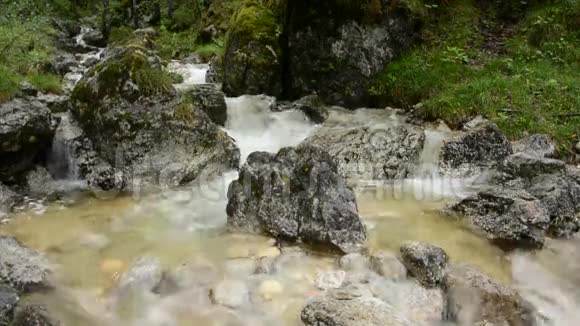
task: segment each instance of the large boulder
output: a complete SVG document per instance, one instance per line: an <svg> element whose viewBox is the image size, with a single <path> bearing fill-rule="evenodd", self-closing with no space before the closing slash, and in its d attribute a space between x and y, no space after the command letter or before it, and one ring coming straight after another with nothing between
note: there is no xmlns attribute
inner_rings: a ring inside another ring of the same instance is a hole
<svg viewBox="0 0 580 326"><path fill-rule="evenodd" d="M283 148L277 155L261 152L252 153L242 168L239 179L230 185L227 209L229 228L254 232L263 232L278 238L294 241L301 240L308 243L323 244L332 246L346 252L357 251L364 245L367 237L366 228L358 215L355 194L346 185L330 155L319 148L310 146L301 146L297 149Z"/></svg>
<svg viewBox="0 0 580 326"><path fill-rule="evenodd" d="M413 325L413 323L406 318L393 306L379 299L368 296L362 296L347 294L347 296L341 292L340 293L323 295L310 300L303 309L300 317L306 326L394 326Z"/></svg>
<svg viewBox="0 0 580 326"><path fill-rule="evenodd" d="M21 99L16 99L0 105L0 181L9 182L15 182L21 174L33 166L34 163L44 151L50 143L55 129L55 124L50 111L47 107L43 106L40 102Z"/></svg>
<svg viewBox="0 0 580 326"><path fill-rule="evenodd" d="M278 102L276 109L278 111L295 110L299 110L303 112L311 121L317 124L320 124L327 120L329 116L329 112L327 108L321 99L316 95L309 95L295 101L287 103L282 102Z"/></svg>
<svg viewBox="0 0 580 326"><path fill-rule="evenodd" d="M246 2L234 17L226 38L225 52L223 60L223 89L229 96L239 96L245 94L263 94L278 96L282 94L282 52L278 36L282 28L278 23L276 14L258 1L251 0Z"/></svg>
<svg viewBox="0 0 580 326"><path fill-rule="evenodd" d="M421 129L413 126L402 125L382 128L361 127L349 128L321 128L313 135L305 140L304 144L316 146L323 148L329 153L338 164L338 170L341 176L354 180L364 179L369 180L380 180L403 179L412 175L418 163L425 139L425 134Z"/></svg>
<svg viewBox="0 0 580 326"><path fill-rule="evenodd" d="M455 138L445 141L441 149L440 156L440 166L444 173L467 175L477 173L482 169L501 161L513 153L512 145L504 134L500 130L498 126L492 123L484 123Z"/></svg>
<svg viewBox="0 0 580 326"><path fill-rule="evenodd" d="M221 91L220 91L216 85L208 84L202 84L200 85L194 85L186 94L191 100L193 105L201 109L215 123L219 125L224 126L227 119L227 107L225 99L225 94Z"/></svg>
<svg viewBox="0 0 580 326"><path fill-rule="evenodd" d="M23 245L13 237L0 236L0 281L21 292L29 292L45 288L49 286L48 278L51 270L47 259L41 254Z"/></svg>
<svg viewBox="0 0 580 326"><path fill-rule="evenodd" d="M119 183L121 188L137 191L138 187L165 186L190 182L203 173L209 175L236 168L239 161L239 153L232 139L214 123L191 96L176 96L170 76L162 70L159 59L140 47L110 49L103 62L89 70L76 86L71 96L72 111L75 118L93 144L97 153L106 163L93 172L98 183L112 185Z"/></svg>
<svg viewBox="0 0 580 326"><path fill-rule="evenodd" d="M412 44L416 30L416 21L406 10L401 10L390 1L383 0L351 1L300 0L288 2L286 10L287 64L285 78L286 92L292 97L300 97L316 91L327 103L350 107L361 107L369 104L369 90L373 79L383 72L385 66Z"/></svg>
<svg viewBox="0 0 580 326"><path fill-rule="evenodd" d="M499 188L489 188L449 206L450 211L468 219L469 225L477 231L481 232L490 240L500 246L509 249L518 247L531 248L541 248L544 243L545 233L551 221L547 211L540 201L525 191Z"/></svg>
<svg viewBox="0 0 580 326"><path fill-rule="evenodd" d="M533 308L513 289L498 283L475 268L467 265L452 266L448 272L445 283L445 290L447 298L448 319L462 325L507 325L530 326L536 325L535 312Z"/></svg>

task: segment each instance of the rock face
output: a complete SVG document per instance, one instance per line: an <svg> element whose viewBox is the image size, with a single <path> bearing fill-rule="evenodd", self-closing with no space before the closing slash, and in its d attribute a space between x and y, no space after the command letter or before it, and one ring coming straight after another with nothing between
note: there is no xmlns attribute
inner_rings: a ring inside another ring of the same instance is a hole
<svg viewBox="0 0 580 326"><path fill-rule="evenodd" d="M516 291L506 286L497 283L473 267L465 265L451 267L448 273L445 283L445 290L448 301L448 319L456 322L460 325L515 325L528 326L536 325L534 310Z"/></svg>
<svg viewBox="0 0 580 326"><path fill-rule="evenodd" d="M444 250L431 244L419 242L407 242L402 245L400 249L402 262L410 273L426 288L430 288L438 286L442 284L445 277L446 269L448 261L448 256Z"/></svg>
<svg viewBox="0 0 580 326"><path fill-rule="evenodd" d="M412 323L399 314L396 308L379 299L371 297L356 297L345 300L343 298L330 295L316 298L307 303L302 311L301 318L306 326L394 326L413 325Z"/></svg>
<svg viewBox="0 0 580 326"><path fill-rule="evenodd" d="M317 133L305 140L304 144L316 146L323 148L331 155L338 164L338 170L341 176L350 179L357 180L361 179L376 180L403 179L412 175L420 157L425 139L424 131L412 126L396 126L376 129L365 127L351 129L347 128L320 129Z"/></svg>
<svg viewBox="0 0 580 326"><path fill-rule="evenodd" d="M285 79L286 91L292 97L298 97L310 94L315 91L328 103L349 107L361 107L368 102L368 90L372 81L391 60L407 48L413 41L416 23L406 12L398 10L387 1L370 1L366 6L358 2L312 0L301 0L288 2L286 31L288 40L287 59L287 74Z"/></svg>
<svg viewBox="0 0 580 326"><path fill-rule="evenodd" d="M482 231L488 239L507 249L516 247L535 248L541 248L544 243L544 236L550 220L548 213L539 200L524 191L517 191L506 189L493 189L493 188L466 198L451 206L450 210L468 218L472 226L478 231Z"/></svg>
<svg viewBox="0 0 580 326"><path fill-rule="evenodd" d="M46 258L37 252L24 246L13 237L0 236L0 280L4 283L22 292L29 292L40 289L48 287L48 278L50 271L49 264Z"/></svg>
<svg viewBox="0 0 580 326"><path fill-rule="evenodd" d="M229 96L239 96L245 94L263 94L278 96L282 94L282 52L278 38L278 34L281 28L278 24L276 16L272 10L255 1L246 1L235 17L227 36L225 54L223 60L223 89Z"/></svg>
<svg viewBox="0 0 580 326"><path fill-rule="evenodd" d="M214 124L192 98L176 96L170 78L161 68L158 58L137 47L130 47L110 50L104 61L87 72L74 89L71 98L73 115L94 145L96 151L106 164L98 167L91 177L96 183L136 191L141 187L174 185L190 182L202 173L210 175L237 167L239 159L239 152L230 138Z"/></svg>
<svg viewBox="0 0 580 326"><path fill-rule="evenodd" d="M49 109L38 102L19 99L15 99L0 106L0 181L9 182L15 182L20 174L30 168L38 157L46 148L50 142L54 133L55 125Z"/></svg>
<svg viewBox="0 0 580 326"><path fill-rule="evenodd" d="M480 169L487 167L497 162L501 161L513 152L512 146L507 138L494 123L484 123L457 137L457 138L445 141L440 153L440 166L444 173L458 173L462 175L467 175L480 172Z"/></svg>
<svg viewBox="0 0 580 326"><path fill-rule="evenodd" d="M358 215L354 193L345 184L338 172L337 167L330 155L319 148L310 146L301 146L297 149L283 148L277 155L261 152L252 153L243 167L239 178L230 185L227 209L229 228L253 232L264 232L276 237L294 241L301 240L308 243L315 243L333 246L347 252L356 251L364 245L367 236L365 227Z"/></svg>

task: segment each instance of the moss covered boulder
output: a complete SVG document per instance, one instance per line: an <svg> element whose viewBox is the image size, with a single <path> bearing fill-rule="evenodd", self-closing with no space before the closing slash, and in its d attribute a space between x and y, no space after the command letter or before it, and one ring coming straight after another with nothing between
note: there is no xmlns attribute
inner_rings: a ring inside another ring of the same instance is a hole
<svg viewBox="0 0 580 326"><path fill-rule="evenodd" d="M188 183L204 173L209 175L238 167L239 153L232 140L212 122L196 101L187 96L177 95L171 84L171 78L163 69L157 57L140 48L130 47L110 50L102 63L94 67L79 81L71 96L72 113L94 145L99 156L108 164L109 168L101 166L93 177L99 184L114 184L118 188L137 191L137 187Z"/></svg>
<svg viewBox="0 0 580 326"><path fill-rule="evenodd" d="M230 28L226 37L226 48L223 63L224 90L228 95L235 96L246 94L266 94L276 96L282 95L282 50L280 46L279 38L282 28L279 23L277 15L270 9L255 0L247 0L233 18Z"/></svg>

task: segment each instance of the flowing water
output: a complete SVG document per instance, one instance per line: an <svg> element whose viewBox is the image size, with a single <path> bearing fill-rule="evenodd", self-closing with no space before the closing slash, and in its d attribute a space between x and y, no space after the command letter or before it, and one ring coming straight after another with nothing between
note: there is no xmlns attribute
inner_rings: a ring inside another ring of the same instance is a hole
<svg viewBox="0 0 580 326"><path fill-rule="evenodd" d="M300 325L300 310L308 298L320 292L317 281L325 272L338 270L335 256L298 247L277 248L273 240L262 236L225 233L226 188L238 173L232 172L201 185L186 187L142 198L120 197L108 200L100 200L88 195L74 201L49 203L40 210L25 210L16 214L12 222L2 227L0 233L13 235L29 246L46 253L54 267L55 291L38 296L67 325L174 326L197 325ZM445 181L437 173L436 154L442 140L449 136L449 131L434 128L427 131L427 142L417 178L406 180L396 189L379 184L369 184L357 190L359 211L369 230L371 251L382 250L396 252L402 241L423 240L443 247L454 262L470 262L503 282L513 282L529 300L538 306L543 315L556 322L548 325L572 325L577 318L580 280L576 242L553 242L548 248L534 255L520 254L508 256L465 228L460 222L441 217L437 212L452 197L462 196L470 192L470 180ZM321 126L313 125L300 111L270 112L274 99L264 96L228 97L228 119L225 129L236 141L241 150L243 161L252 152L258 150L274 152L285 146L295 146ZM143 257L156 257L165 271L191 267L195 281L176 291L147 292L125 295L119 291L120 278L134 260ZM355 112L334 110L326 127L335 128L347 125L363 125L379 127L383 124L404 123L396 115L383 111L364 110ZM222 280L238 280L248 289L238 291L242 301L235 310L212 304L208 294L208 286ZM276 271L266 275L253 273L261 257L279 256ZM199 75L199 71L191 71L191 76ZM189 65L192 70L205 68Z"/></svg>

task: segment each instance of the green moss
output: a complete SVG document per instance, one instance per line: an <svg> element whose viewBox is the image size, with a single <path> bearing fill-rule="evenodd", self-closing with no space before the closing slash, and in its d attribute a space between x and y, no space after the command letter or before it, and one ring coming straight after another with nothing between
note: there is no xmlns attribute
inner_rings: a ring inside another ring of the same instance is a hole
<svg viewBox="0 0 580 326"><path fill-rule="evenodd" d="M272 10L261 4L261 2L257 0L246 0L243 6L234 17L228 35L235 35L243 43L254 41L264 44L277 44L281 31L281 26L278 24L277 17Z"/></svg>
<svg viewBox="0 0 580 326"><path fill-rule="evenodd" d="M48 73L35 73L27 77L28 81L42 92L47 92L57 94L62 94L62 86L60 77L56 75Z"/></svg>
<svg viewBox="0 0 580 326"><path fill-rule="evenodd" d="M18 93L19 90L18 83L21 77L10 69L0 66L0 103L6 102L11 99L14 95Z"/></svg>
<svg viewBox="0 0 580 326"><path fill-rule="evenodd" d="M427 20L423 36L424 42L386 68L374 83L370 91L383 99L386 104L410 108L420 102L417 113L427 119L442 119L453 127L457 127L476 115L481 114L497 123L510 138L517 139L527 134L539 132L552 136L559 143L559 151L562 156L572 155L572 146L578 139L580 132L580 117L575 116L580 106L580 53L579 32L580 2L561 0L550 4L539 6L529 10L524 18L516 25L500 20L498 12L485 10L470 1L460 1ZM498 29L506 40L501 44L491 43L486 34L497 38Z"/></svg>

